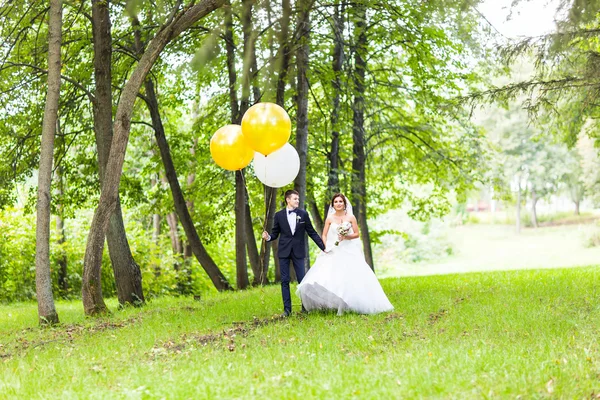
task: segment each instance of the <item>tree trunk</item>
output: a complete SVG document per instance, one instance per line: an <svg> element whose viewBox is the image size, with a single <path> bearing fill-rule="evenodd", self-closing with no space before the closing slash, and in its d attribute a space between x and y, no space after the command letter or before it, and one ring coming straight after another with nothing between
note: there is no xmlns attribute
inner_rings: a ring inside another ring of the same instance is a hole
<svg viewBox="0 0 600 400"><path fill-rule="evenodd" d="M354 60L355 68L353 76L354 88L353 115L353 129L352 194L353 204L361 235L366 263L367 262L374 271L374 265L367 221L366 202L366 141L364 129L365 96L365 82L367 47L366 22L366 7L361 1L354 6L354 29L355 47Z"/></svg>
<svg viewBox="0 0 600 400"><path fill-rule="evenodd" d="M157 213L152 213L152 241L157 247L159 244L160 235L161 227L161 216ZM158 186L160 181L158 176L154 175L150 180L151 187ZM152 151L153 156L156 154Z"/></svg>
<svg viewBox="0 0 600 400"><path fill-rule="evenodd" d="M274 217L276 210L276 205L277 189L263 185L265 197L265 219L264 228L268 233L272 230L274 223ZM268 281L267 277L269 264L271 246L275 244L272 242L267 242L263 240L262 242L260 255L262 272L267 280ZM276 253L274 253L274 258L278 260Z"/></svg>
<svg viewBox="0 0 600 400"><path fill-rule="evenodd" d="M578 201L574 201L575 207L575 209L574 214L578 216L580 215L580 200L576 200Z"/></svg>
<svg viewBox="0 0 600 400"><path fill-rule="evenodd" d="M241 121L236 88L236 84L237 78L235 64L235 45L233 37L233 25L231 5L229 0L226 1L227 5L224 10L225 14L225 43L227 58L227 63L229 83L229 92L231 115L231 123L234 124L239 123L236 121Z"/></svg>
<svg viewBox="0 0 600 400"><path fill-rule="evenodd" d="M58 165L55 171L55 175L57 182L58 189L56 206L57 210L56 223L56 229L58 237L57 242L60 248L57 263L59 268L58 271L58 284L60 296L66 298L68 291L68 265L66 252L64 248L64 244L66 239L64 224L63 202L64 190L64 182L62 170L62 166ZM59 119L57 117L56 132L57 136L61 134ZM64 150L64 141L60 140L63 148Z"/></svg>
<svg viewBox="0 0 600 400"><path fill-rule="evenodd" d="M58 238L57 242L59 246L61 246L60 252L57 260L58 268L58 281L59 293L61 297L66 298L69 289L68 282L68 263L66 253L62 247L66 241L65 238L64 220L61 215L56 215L56 230L58 234Z"/></svg>
<svg viewBox="0 0 600 400"><path fill-rule="evenodd" d="M535 188L533 188L532 191L532 223L534 228L538 228L538 224L536 208L538 199L536 193Z"/></svg>
<svg viewBox="0 0 600 400"><path fill-rule="evenodd" d="M334 77L332 81L333 93L333 99L331 119L332 133L331 149L328 155L329 163L328 187L327 198L329 199L336 193L340 192L339 181L339 134L341 83L341 75L344 59L344 42L343 38L344 26L345 2L342 5L340 10L339 1L336 1L334 6L333 27L335 40L332 65ZM325 212L325 219L327 215L327 206Z"/></svg>
<svg viewBox="0 0 600 400"><path fill-rule="evenodd" d="M250 207L249 202L249 197L244 181L245 199L245 235L249 261L254 275L253 280L253 286L261 285L265 285L269 283L266 273L263 269L261 259L257 247Z"/></svg>
<svg viewBox="0 0 600 400"><path fill-rule="evenodd" d="M243 73L247 73L242 78L243 84L241 106L238 107L236 86L237 76L235 65L235 44L233 40L233 25L231 9L228 7L225 11L227 65L228 69L229 83L229 91L231 111L231 120L232 124L240 124L242 117L249 105L249 72L245 67L250 64L246 61L248 46L249 34L246 30L246 25L251 17L251 2L242 1L243 10L242 17L244 32L244 50ZM237 289L244 289L249 285L246 258L246 245L247 239L245 234L248 230L245 224L247 216L246 213L246 189L244 179L241 171L236 171L235 174L235 238L236 260L236 279Z"/></svg>
<svg viewBox="0 0 600 400"><path fill-rule="evenodd" d="M324 224L324 221L320 213L319 207L318 206L315 200L311 198L309 201L310 212L312 217L313 223L314 226L318 233L323 231Z"/></svg>
<svg viewBox="0 0 600 400"><path fill-rule="evenodd" d="M180 271L185 274L180 276L181 283L185 285L181 287L189 288L192 282L191 259L194 253L191 244L189 240L183 240L183 247L184 269ZM188 198L186 201L186 206L190 216L193 214L195 206L193 200ZM188 174L186 182L188 188L192 187L195 180L195 173ZM195 157L195 150L198 143L198 139L194 137L193 142L189 152ZM192 161L190 166L192 171L194 170L194 161ZM193 115L194 121L197 117L197 115ZM160 114L157 115L160 119Z"/></svg>
<svg viewBox="0 0 600 400"><path fill-rule="evenodd" d="M161 28L150 43L124 87L117 108L114 125L114 132L105 179L102 183L102 188L98 206L94 213L86 246L84 265L83 301L86 314L93 314L99 311L104 306L97 282L92 281L92 277L97 275L101 267L103 245L110 218L117 205L119 185L128 141L134 104L138 93L150 70L166 45L197 21L223 5L224 0L202 0L201 2L186 8L172 17L166 25ZM220 290L231 288L226 280L215 279L214 282ZM217 275L218 267L216 272L211 277Z"/></svg>
<svg viewBox="0 0 600 400"><path fill-rule="evenodd" d="M117 200L113 214L110 218L106 238L114 274L118 300L120 305L130 304L138 306L143 304L145 300L143 293L141 270L133 258L125 233L125 229L122 216L122 211L118 195Z"/></svg>
<svg viewBox="0 0 600 400"><path fill-rule="evenodd" d="M306 176L307 162L308 140L308 93L309 89L308 76L309 48L310 18L309 9L311 2L310 0L298 0L298 7L299 14L297 23L298 43L296 54L297 78L297 110L296 149L298 152L300 160L300 169L295 181L295 190L299 192L300 202L299 208L305 208L306 192Z"/></svg>
<svg viewBox="0 0 600 400"><path fill-rule="evenodd" d="M289 27L291 15L291 7L290 0L282 0L282 8L281 31L279 41L280 50L275 64L279 64L279 73L276 91L276 103L284 108L285 101L285 89L289 67L290 57L291 53L289 39Z"/></svg>
<svg viewBox="0 0 600 400"><path fill-rule="evenodd" d="M111 26L108 1L92 0L92 22L94 53L95 101L93 108L95 136L99 169L100 183L103 183L113 134L112 129L112 73L111 68L112 54ZM141 272L131 253L125 231L121 208L119 203L110 219L107 235L108 248L114 275L119 303L122 305L127 304L138 305L144 303ZM97 270L98 276L94 278L100 282L100 270Z"/></svg>
<svg viewBox="0 0 600 400"><path fill-rule="evenodd" d="M254 48L254 42L255 36L252 30L252 7L255 0L242 0L242 18L241 16L244 46L243 44L242 91L240 106L239 121L234 123L239 124L244 114L250 106L250 99L252 76L252 66L253 62L256 63Z"/></svg>
<svg viewBox="0 0 600 400"><path fill-rule="evenodd" d="M172 212L166 215L166 220L169 227L169 235L171 242L174 255L175 254L183 254L183 249L182 242L180 239L178 231L178 221L177 216L175 212Z"/></svg>
<svg viewBox="0 0 600 400"><path fill-rule="evenodd" d="M244 11L243 20L244 44L244 57L249 59L248 71L247 71L252 88L252 92L254 104L260 102L261 94L258 79L258 70L256 54L256 44L257 34L253 27L252 12L252 8L256 1L257 0L243 0L243 7Z"/></svg>
<svg viewBox="0 0 600 400"><path fill-rule="evenodd" d="M295 189L299 194L300 201L298 206L305 209L305 205L307 190L307 183L306 179L308 147L308 127L309 123L308 114L308 93L309 89L308 74L309 52L310 14L311 0L299 0L297 4L299 13L297 22L298 42L296 54L297 84L297 105L296 138L296 149L299 155L300 163L299 172L295 180ZM310 269L310 262L308 242L306 235L304 239L307 257L305 259L305 270Z"/></svg>
<svg viewBox="0 0 600 400"><path fill-rule="evenodd" d="M226 13L226 36L227 62L229 78L231 112L231 120L233 124L240 124L243 115L250 105L250 83L254 84L257 66L254 48L255 37L252 26L252 7L255 0L243 0L242 5L242 27L244 39L244 53L242 79L242 93L241 104L238 111L237 102L237 95L235 88L237 77L235 66L235 60L233 36L233 24L230 9ZM236 249L240 249L241 245L237 243L238 239L245 242L251 267L254 275L253 284L256 285L265 283L266 275L262 273L261 264L252 223L251 211L249 206L247 189L242 171L241 179L236 175L236 201L242 201L242 196L237 197L240 190L244 193L243 201L239 206L236 202L236 233L238 220L243 223L244 235L236 235ZM244 260L236 255L236 268L241 281L247 280L247 266L244 254ZM255 86L254 91L255 101L260 97L260 92ZM246 278L241 277L242 270L246 271ZM243 219L237 213L243 213Z"/></svg>
<svg viewBox="0 0 600 400"><path fill-rule="evenodd" d="M152 241L156 249L160 249L159 248L160 242L161 218L160 215L155 212L152 216ZM160 262L156 261L157 262L153 262L154 273L156 277L160 276L161 272L161 267ZM156 185L158 181L157 179L153 179L154 184L152 186ZM156 251L155 249L155 255Z"/></svg>
<svg viewBox="0 0 600 400"><path fill-rule="evenodd" d="M291 12L290 0L282 0L282 7L281 30L279 41L280 51L275 62L278 66L278 78L276 88L276 103L285 109L285 89L290 57L289 34L289 27ZM277 189L263 185L265 194L265 230L270 232L273 227L274 221L274 217L277 207ZM260 257L262 261L262 268L266 277L268 270L271 246L273 248L273 255L275 267L275 281L280 283L280 277L279 260L277 256L276 243L263 241L262 244Z"/></svg>
<svg viewBox="0 0 600 400"><path fill-rule="evenodd" d="M48 42L48 70L47 93L43 120L40 161L38 180L36 228L36 294L37 298L39 323L42 325L59 323L59 319L55 308L52 289L52 282L49 257L50 235L50 193L54 147L54 142L58 116L61 76L61 54L62 0L50 0Z"/></svg>
<svg viewBox="0 0 600 400"><path fill-rule="evenodd" d="M245 185L242 171L235 171L236 186L235 217L236 215L235 228L236 267L237 287L238 290L247 288L249 284L246 257L245 222Z"/></svg>
<svg viewBox="0 0 600 400"><path fill-rule="evenodd" d="M207 252L202 243L199 237L190 215L185 199L181 190L171 155L170 149L165 134L164 129L158 108L158 104L153 83L149 78L145 83L147 104L150 112L155 133L155 137L159 148L167 179L169 183L174 201L175 209L184 229L189 243L193 253L212 281L215 286L218 290L230 290L231 288L227 280L216 264Z"/></svg>
<svg viewBox="0 0 600 400"><path fill-rule="evenodd" d="M256 0L243 0L243 7L242 26L244 34L244 67L242 79L242 103L238 123L240 123L242 118L250 103L249 101L250 83L252 83L252 89L255 103L260 101L260 91L257 85L257 63L255 49L256 35L253 30L252 13L252 6ZM245 238L250 265L254 275L253 285L256 285L268 283L266 274L262 274L261 260L256 243L256 238L254 232L249 204L249 197L245 180L242 180L244 195L244 208Z"/></svg>

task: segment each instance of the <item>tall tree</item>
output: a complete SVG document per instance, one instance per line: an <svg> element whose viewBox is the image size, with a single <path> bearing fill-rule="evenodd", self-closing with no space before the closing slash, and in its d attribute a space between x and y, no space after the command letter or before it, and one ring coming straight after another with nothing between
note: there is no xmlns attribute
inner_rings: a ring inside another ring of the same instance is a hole
<svg viewBox="0 0 600 400"><path fill-rule="evenodd" d="M52 169L54 149L54 142L58 117L61 77L62 0L50 0L48 28L48 84L42 129L42 135L37 198L36 247L36 291L38 306L39 324L55 324L59 322L59 318L55 308L52 289L49 254L50 230L50 189L52 177Z"/></svg>
<svg viewBox="0 0 600 400"><path fill-rule="evenodd" d="M139 90L143 84L149 71L167 44L199 20L224 4L224 0L203 0L199 3L189 6L182 10L175 8L164 25L159 30L150 43L124 87L117 108L113 130L114 134L98 206L94 214L89 233L84 262L83 297L84 309L87 314L103 313L106 309L98 281L94 279L100 267L104 240L110 217L116 206L120 179L128 141L134 104ZM216 287L221 290L228 289L229 285L215 274L211 277Z"/></svg>
<svg viewBox="0 0 600 400"><path fill-rule="evenodd" d="M110 14L110 2L101 0L92 0L92 24L94 55L95 100L93 104L94 124L99 170L100 184L104 179L113 134L112 101L112 40ZM142 286L142 277L139 265L135 262L126 236L119 196L118 195L114 213L111 215L107 233L107 243L116 284L118 300L121 305L127 304L138 305L144 303L144 296ZM100 275L94 278L99 281Z"/></svg>
<svg viewBox="0 0 600 400"><path fill-rule="evenodd" d="M66 297L69 288L68 279L68 264L67 255L64 246L66 239L64 223L64 207L63 203L64 199L64 180L62 170L63 169L62 165L58 165L55 169L55 178L57 189L57 194L55 202L56 208L56 232L58 237L57 242L60 248L58 258L57 256L58 272L58 284L59 292L62 297ZM62 136L61 133L60 121L57 117L56 132L56 136ZM64 147L64 139L59 139L59 147Z"/></svg>
<svg viewBox="0 0 600 400"><path fill-rule="evenodd" d="M328 155L329 163L328 188L327 199L330 199L335 193L340 192L339 176L340 116L341 80L342 70L344 62L344 34L345 24L344 20L345 10L345 2L340 5L340 0L334 2L333 22L334 44L332 60L332 67L333 73L332 86L333 92L331 114L331 126L332 134L330 151ZM329 206L326 201L324 214L326 219Z"/></svg>
<svg viewBox="0 0 600 400"><path fill-rule="evenodd" d="M296 30L297 34L296 43L297 98L296 99L297 106L296 123L296 149L298 153L300 161L300 166L298 174L294 182L295 190L298 191L300 200L299 205L300 208L305 208L305 204L307 192L307 183L306 178L308 151L308 134L309 120L308 116L309 84L308 77L309 73L310 33L310 11L314 2L313 0L299 0L297 3L298 13ZM305 269L310 268L310 258L307 250L307 256L305 259ZM308 251L308 239L309 238L305 237L305 246Z"/></svg>
<svg viewBox="0 0 600 400"><path fill-rule="evenodd" d="M354 45L354 62L353 81L354 85L353 118L353 148L352 171L352 199L355 215L357 219L361 235L366 262L374 270L374 263L371 246L370 236L367 221L367 209L366 204L367 200L366 185L366 147L365 122L365 80L367 65L367 25L366 4L362 1L357 1L352 8Z"/></svg>

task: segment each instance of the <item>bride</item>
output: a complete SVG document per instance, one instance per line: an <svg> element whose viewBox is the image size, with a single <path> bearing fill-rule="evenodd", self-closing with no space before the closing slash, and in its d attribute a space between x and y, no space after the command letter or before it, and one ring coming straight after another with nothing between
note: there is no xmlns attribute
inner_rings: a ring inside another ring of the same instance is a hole
<svg viewBox="0 0 600 400"><path fill-rule="evenodd" d="M375 275L364 258L359 238L359 232L356 219L352 212L352 207L343 194L339 193L333 196L323 231L322 239L325 245L325 252L320 254L297 288L297 293L301 298L303 306L308 310L319 309L337 309L338 315L342 315L344 311L352 311L363 314L372 314L393 310L393 306L387 298Z"/></svg>

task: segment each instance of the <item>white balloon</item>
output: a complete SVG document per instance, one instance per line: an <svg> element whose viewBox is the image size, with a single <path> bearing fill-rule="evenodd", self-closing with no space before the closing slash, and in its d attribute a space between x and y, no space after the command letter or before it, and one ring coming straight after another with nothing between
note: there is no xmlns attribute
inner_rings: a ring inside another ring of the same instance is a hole
<svg viewBox="0 0 600 400"><path fill-rule="evenodd" d="M287 142L284 146L266 156L255 151L254 160L254 170L257 177L263 184L275 188L283 187L294 181L299 171L300 165L299 155L294 147Z"/></svg>

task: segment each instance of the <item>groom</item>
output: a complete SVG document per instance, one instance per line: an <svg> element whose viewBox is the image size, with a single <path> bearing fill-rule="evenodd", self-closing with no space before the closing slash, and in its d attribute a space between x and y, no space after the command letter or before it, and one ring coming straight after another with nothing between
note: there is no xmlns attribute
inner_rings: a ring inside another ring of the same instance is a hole
<svg viewBox="0 0 600 400"><path fill-rule="evenodd" d="M291 261L295 270L298 282L301 282L305 274L304 264L306 255L305 244L305 233L307 233L321 250L325 250L324 243L313 227L310 220L309 215L306 211L298 208L299 204L299 195L297 191L293 190L289 190L285 192L286 208L276 213L274 217L274 224L271 235L265 231L261 236L267 241L272 241L279 237L279 242L278 255L280 263L281 279L281 286L284 309L282 316L286 317L291 314L292 306L289 286L290 280L290 271L289 266Z"/></svg>

